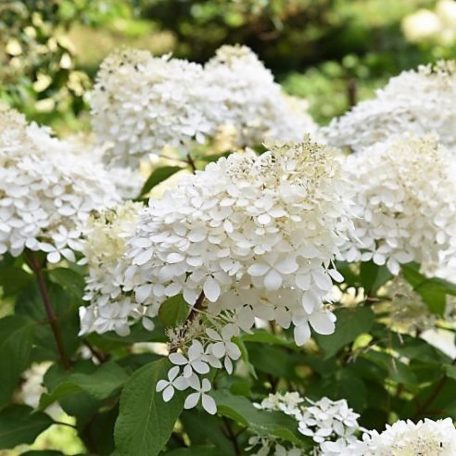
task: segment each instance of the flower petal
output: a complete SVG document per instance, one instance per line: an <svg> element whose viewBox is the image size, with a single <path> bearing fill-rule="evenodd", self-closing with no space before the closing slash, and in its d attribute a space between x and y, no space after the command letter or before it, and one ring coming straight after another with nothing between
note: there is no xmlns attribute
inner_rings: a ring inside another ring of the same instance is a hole
<svg viewBox="0 0 456 456"><path fill-rule="evenodd" d="M214 415L217 411L217 409L215 401L212 397L206 394L202 394L202 405L204 409L208 413L212 415Z"/></svg>
<svg viewBox="0 0 456 456"><path fill-rule="evenodd" d="M271 269L265 277L264 281L264 285L266 289L271 290L278 290L282 284L282 275L273 269Z"/></svg>
<svg viewBox="0 0 456 456"><path fill-rule="evenodd" d="M182 376L180 376L173 381L173 385L176 389L180 391L184 390L189 387L189 380Z"/></svg>
<svg viewBox="0 0 456 456"><path fill-rule="evenodd" d="M248 268L248 272L250 275L255 277L262 276L268 272L270 268L270 266L264 263L255 263Z"/></svg>
<svg viewBox="0 0 456 456"><path fill-rule="evenodd" d="M309 321L313 328L318 334L327 335L332 334L335 329L335 324L332 318L332 314L328 312L318 311L309 316Z"/></svg>
<svg viewBox="0 0 456 456"><path fill-rule="evenodd" d="M169 385L168 387L164 389L162 396L163 396L163 401L165 402L169 402L172 398L174 395L174 389L172 385Z"/></svg>
<svg viewBox="0 0 456 456"><path fill-rule="evenodd" d="M225 356L226 351L224 342L216 342L218 343L211 344L211 350L214 356L218 358L221 358Z"/></svg>
<svg viewBox="0 0 456 456"><path fill-rule="evenodd" d="M179 353L171 353L168 358L172 364L179 365L184 365L188 363L188 361L186 357L183 354Z"/></svg>
<svg viewBox="0 0 456 456"><path fill-rule="evenodd" d="M275 269L281 273L284 274L290 274L296 272L298 268L298 265L295 258L291 257L286 257L285 259L275 264Z"/></svg>
<svg viewBox="0 0 456 456"><path fill-rule="evenodd" d="M310 339L311 332L309 326L307 322L303 322L300 326L295 326L294 331L294 338L297 345L300 346L302 345Z"/></svg>
<svg viewBox="0 0 456 456"><path fill-rule="evenodd" d="M194 360L191 365L194 371L195 371L200 374L204 374L208 373L210 369L207 363L204 362L200 360Z"/></svg>
<svg viewBox="0 0 456 456"><path fill-rule="evenodd" d="M193 408L198 404L201 394L202 393L196 392L189 395L188 395L184 403L184 407L185 409L189 409Z"/></svg>
<svg viewBox="0 0 456 456"><path fill-rule="evenodd" d="M208 277L205 282L203 288L204 294L209 301L212 302L216 302L220 295L221 291L220 285L219 284L214 278L210 277Z"/></svg>
<svg viewBox="0 0 456 456"><path fill-rule="evenodd" d="M160 392L166 388L169 384L169 382L165 380L161 379L163 380L159 380L156 385L156 391L159 392Z"/></svg>

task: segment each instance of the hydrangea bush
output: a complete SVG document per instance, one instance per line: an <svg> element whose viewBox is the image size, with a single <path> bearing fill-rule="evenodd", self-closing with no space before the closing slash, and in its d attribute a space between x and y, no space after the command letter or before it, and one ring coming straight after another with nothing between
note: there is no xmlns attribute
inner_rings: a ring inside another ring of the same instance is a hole
<svg viewBox="0 0 456 456"><path fill-rule="evenodd" d="M247 47L223 46L206 65L124 49L113 54L102 65L91 97L93 127L97 145L72 138L57 139L47 127L27 123L22 115L3 106L0 111L0 353L0 448L23 450L51 425L72 427L89 455L209 455L311 456L454 455L456 451L455 409L456 385L455 305L456 287L456 139L453 120L455 76L453 61L407 72L392 79L374 100L364 102L326 128L318 128L306 112L305 102L288 98L261 62Z"/></svg>

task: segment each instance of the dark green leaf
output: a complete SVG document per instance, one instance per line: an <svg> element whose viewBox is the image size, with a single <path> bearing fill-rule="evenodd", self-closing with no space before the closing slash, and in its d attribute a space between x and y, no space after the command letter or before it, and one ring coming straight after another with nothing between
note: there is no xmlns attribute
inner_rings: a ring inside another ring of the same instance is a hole
<svg viewBox="0 0 456 456"><path fill-rule="evenodd" d="M167 299L160 307L158 317L160 321L165 328L178 326L180 324L184 321L188 315L190 311L190 307L183 299L182 295L178 295Z"/></svg>
<svg viewBox="0 0 456 456"><path fill-rule="evenodd" d="M298 379L297 372L298 367L304 364L304 358L298 353L293 353L287 352L283 347L246 342L245 344L249 357L249 361L255 368L257 372L262 372L274 376L275 378L280 377L286 378L292 380Z"/></svg>
<svg viewBox="0 0 456 456"><path fill-rule="evenodd" d="M371 350L361 355L365 358L384 368L388 371L388 377L392 380L398 383L406 384L415 384L417 381L415 374L411 371L407 365L385 352L375 351Z"/></svg>
<svg viewBox="0 0 456 456"><path fill-rule="evenodd" d="M90 435L94 443L94 448L91 450L95 452L97 456L106 456L111 455L114 450L114 427L116 419L118 415L118 405L109 410L97 413L92 419L89 424L89 429Z"/></svg>
<svg viewBox="0 0 456 456"><path fill-rule="evenodd" d="M8 296L16 294L19 291L29 285L29 283L33 280L33 276L21 268L15 266L11 266L6 268L1 269L0 274L0 286L3 290L3 296L7 297Z"/></svg>
<svg viewBox="0 0 456 456"><path fill-rule="evenodd" d="M419 272L419 266L415 264L410 264L402 266L403 274L406 280L411 284L413 288L422 298L432 313L443 316L446 306L446 295L451 295L456 296L456 285L439 278L428 278Z"/></svg>
<svg viewBox="0 0 456 456"><path fill-rule="evenodd" d="M233 448L232 442L225 435L222 431L220 425L220 419L216 416L212 416L203 411L195 410L183 412L180 419L184 427L185 432L189 436L191 443L191 447L194 448L200 445L204 446L210 443L214 445L214 450L218 450L218 456L231 456L235 454Z"/></svg>
<svg viewBox="0 0 456 456"><path fill-rule="evenodd" d="M49 416L41 412L32 413L33 408L23 405L12 405L0 411L0 449L13 448L20 444L29 444L33 442L39 434L49 427L53 422Z"/></svg>
<svg viewBox="0 0 456 456"><path fill-rule="evenodd" d="M79 389L79 392L75 391L70 395L59 398L58 400L64 411L68 414L77 418L77 423L80 428L86 424L90 423L102 404L102 402L94 398L87 393ZM44 385L48 391L52 391L60 384L64 382L71 373L63 369L61 365L55 364L47 370L43 380ZM94 372L97 367L91 361L85 360L80 360L72 368L72 373L90 374Z"/></svg>
<svg viewBox="0 0 456 456"><path fill-rule="evenodd" d="M262 344L266 344L282 346L291 348L296 349L296 345L292 342L286 339L285 336L279 336L265 330L258 329L251 333L247 333L242 335L242 340L245 342L254 342Z"/></svg>
<svg viewBox="0 0 456 456"><path fill-rule="evenodd" d="M35 283L22 292L17 301L15 308L16 314L24 316L33 320L38 323L35 333L35 342L36 346L34 350L37 361L46 360L57 360L59 356L56 345L54 336L49 324L42 324L48 320L41 297ZM78 336L80 326L78 313L80 304L80 298L75 298L75 296L64 290L59 285L52 283L48 284L49 297L58 319L66 355L70 356L77 350L80 344L80 339Z"/></svg>
<svg viewBox="0 0 456 456"><path fill-rule="evenodd" d="M80 274L73 270L68 268L57 268L49 271L49 275L52 280L59 285L65 290L71 293L79 299L83 298L82 297L85 284L84 279Z"/></svg>
<svg viewBox="0 0 456 456"><path fill-rule="evenodd" d="M298 432L296 420L282 413L258 410L249 400L241 396L234 396L224 389L211 393L216 401L218 410L218 414L229 418L259 435L269 436L273 436L301 446L305 441Z"/></svg>
<svg viewBox="0 0 456 456"><path fill-rule="evenodd" d="M124 384L128 377L125 371L118 365L111 362L100 366L97 370L90 374L78 373L73 373L69 375L48 394L44 394L41 398L40 403L40 409L45 409L53 402L67 396L83 391L87 393L96 399L101 400L108 398L118 389Z"/></svg>
<svg viewBox="0 0 456 456"><path fill-rule="evenodd" d="M182 170L184 168L180 167L167 166L163 167L157 169L153 171L143 186L140 193L139 198L147 194L151 189L177 172Z"/></svg>
<svg viewBox="0 0 456 456"><path fill-rule="evenodd" d="M346 308L337 310L335 313L337 317L336 329L334 333L330 335L323 335L315 334L315 338L320 346L324 351L326 359L333 356L343 347L352 342L360 335L364 333L368 333L372 326L374 321L374 314L369 307L357 307L353 309Z"/></svg>
<svg viewBox="0 0 456 456"><path fill-rule="evenodd" d="M449 377L456 380L456 366L452 365L445 365L444 367L447 377Z"/></svg>
<svg viewBox="0 0 456 456"><path fill-rule="evenodd" d="M155 391L158 380L167 378L167 373L171 365L168 360L163 359L147 365L135 372L124 387L120 401L120 411L115 427L115 437L116 447L122 456L135 456L142 455L153 456L158 455L166 444L173 430L175 423L183 408L183 393L177 393L173 399L166 403L162 400L161 394Z"/></svg>
<svg viewBox="0 0 456 456"><path fill-rule="evenodd" d="M88 336L87 339L102 350L108 352L116 349L129 347L132 343L143 342L165 342L168 340L163 327L158 319L155 323L155 327L153 331L146 330L140 322L137 323L130 328L130 334L126 336L120 336L113 331L100 335L95 333Z"/></svg>
<svg viewBox="0 0 456 456"><path fill-rule="evenodd" d="M6 317L0 320L0 407L8 402L17 384L21 374L29 365L33 341L34 329L35 325L33 321L21 316L16 315Z"/></svg>
<svg viewBox="0 0 456 456"><path fill-rule="evenodd" d="M369 262L362 262L360 266L360 281L365 291L368 296L377 291L379 287L388 281L392 276L386 266L379 266L371 261Z"/></svg>
<svg viewBox="0 0 456 456"><path fill-rule="evenodd" d="M164 456L220 456L221 454L219 449L213 446L193 446L189 448L180 448L164 453Z"/></svg>

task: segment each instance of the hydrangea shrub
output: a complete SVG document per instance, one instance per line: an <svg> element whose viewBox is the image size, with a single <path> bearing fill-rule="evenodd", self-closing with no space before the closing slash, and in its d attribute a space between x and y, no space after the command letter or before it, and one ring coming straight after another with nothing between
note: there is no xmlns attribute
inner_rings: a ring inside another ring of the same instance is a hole
<svg viewBox="0 0 456 456"><path fill-rule="evenodd" d="M27 123L22 114L0 107L0 377L0 449L25 449L50 426L72 427L86 455L210 455L311 456L454 455L456 451L455 409L456 385L455 305L456 287L456 160L453 122L454 62L447 62L398 75L373 100L364 102L326 128L318 128L306 112L304 101L290 100L256 56L246 47L223 46L206 65L130 50L117 51L102 64L91 98L95 142L71 138L57 139L47 127Z"/></svg>

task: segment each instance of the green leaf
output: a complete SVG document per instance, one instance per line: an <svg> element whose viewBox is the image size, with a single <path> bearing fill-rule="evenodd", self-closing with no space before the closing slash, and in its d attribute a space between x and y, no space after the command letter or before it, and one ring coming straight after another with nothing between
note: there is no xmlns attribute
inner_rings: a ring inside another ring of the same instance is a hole
<svg viewBox="0 0 456 456"><path fill-rule="evenodd" d="M24 453L21 453L21 456L65 456L62 452L55 450L31 450L33 451L28 451Z"/></svg>
<svg viewBox="0 0 456 456"><path fill-rule="evenodd" d="M151 189L177 172L182 170L184 168L180 167L167 166L163 167L157 169L153 171L147 180L144 184L140 192L139 198L147 194Z"/></svg>
<svg viewBox="0 0 456 456"><path fill-rule="evenodd" d="M103 351L108 352L121 348L130 347L132 343L143 342L167 342L167 338L163 327L158 319L155 323L155 327L153 331L146 330L140 321L130 327L130 335L124 336L120 336L112 331L102 334L102 335L94 333L87 336L88 341L99 348Z"/></svg>
<svg viewBox="0 0 456 456"><path fill-rule="evenodd" d="M91 419L87 428L94 442L94 446L92 450L97 456L102 456L107 455L111 456L115 448L114 441L114 427L118 414L118 405L107 411L99 412Z"/></svg>
<svg viewBox="0 0 456 456"><path fill-rule="evenodd" d="M202 446L196 445L198 446L194 446L187 448L180 448L164 453L164 456L220 456L221 454L219 449L213 446Z"/></svg>
<svg viewBox="0 0 456 456"><path fill-rule="evenodd" d="M33 276L21 268L20 267L10 266L11 267L2 268L0 272L0 286L3 290L3 296L5 297L16 294L19 291L29 285L29 283L33 280Z"/></svg>
<svg viewBox="0 0 456 456"><path fill-rule="evenodd" d="M160 307L158 317L160 321L165 328L171 327L175 327L184 322L188 315L190 311L190 307L183 299L182 295L177 295L166 300Z"/></svg>
<svg viewBox="0 0 456 456"><path fill-rule="evenodd" d="M261 329L257 330L252 331L254 332L243 334L241 339L245 342L254 342L262 344L266 344L282 346L294 349L296 349L296 345L291 341L282 336L279 336L265 330Z"/></svg>
<svg viewBox="0 0 456 456"><path fill-rule="evenodd" d="M103 400L109 397L128 380L128 375L120 366L112 362L100 366L97 370L90 374L80 373L73 373L60 383L56 385L54 389L48 394L43 394L40 401L40 409L43 410L55 401L82 391L87 393L94 398L99 400Z"/></svg>
<svg viewBox="0 0 456 456"><path fill-rule="evenodd" d="M431 312L438 315L443 316L446 306L446 294L456 296L456 285L439 278L428 278L419 272L419 266L414 263L402 266L402 269L404 277L412 286L415 292L419 294L427 305Z"/></svg>
<svg viewBox="0 0 456 456"><path fill-rule="evenodd" d="M29 365L34 333L34 322L24 317L16 316L8 316L0 320L0 407L8 402L19 380L21 374Z"/></svg>
<svg viewBox="0 0 456 456"><path fill-rule="evenodd" d="M369 262L362 262L360 265L360 276L359 276L361 284L365 290L367 295L374 293L385 283L393 276L389 271L386 266L379 266L371 261Z"/></svg>
<svg viewBox="0 0 456 456"><path fill-rule="evenodd" d="M212 154L202 155L196 158L207 163L217 161L222 157L227 157L231 154L228 152L222 152L224 153Z"/></svg>
<svg viewBox="0 0 456 456"><path fill-rule="evenodd" d="M246 342L245 344L249 357L249 361L255 368L257 372L263 372L273 376L276 378L282 377L290 380L298 380L297 369L304 364L304 360L301 354L287 351L283 347Z"/></svg>
<svg viewBox="0 0 456 456"><path fill-rule="evenodd" d="M79 299L83 298L82 297L85 284L84 278L80 274L73 270L68 268L57 268L49 271L49 275L52 281L53 281L62 287L63 289L72 294Z"/></svg>
<svg viewBox="0 0 456 456"><path fill-rule="evenodd" d="M79 392L75 392L67 396L58 399L60 405L67 414L76 418L78 427L82 429L86 425L90 424L94 416L99 410L103 403L87 393L79 389ZM46 372L43 379L43 383L48 391L52 391L60 384L64 382L71 373L93 374L97 367L90 360L79 360L74 365L70 373L64 369L61 365L54 363Z"/></svg>
<svg viewBox="0 0 456 456"><path fill-rule="evenodd" d="M114 435L117 449L122 456L135 456L142 455L153 456L158 455L166 444L173 430L176 421L183 409L184 394L177 391L172 400L166 403L162 399L161 394L155 391L158 380L167 378L168 371L171 366L168 360L163 359L147 365L135 372L125 386L121 395L119 416L116 422Z"/></svg>
<svg viewBox="0 0 456 456"><path fill-rule="evenodd" d="M389 354L385 352L375 351L371 350L361 355L366 359L370 360L379 366L385 368L388 372L387 377L393 381L407 385L412 385L417 383L417 378L413 371L405 364L399 360L394 358Z"/></svg>
<svg viewBox="0 0 456 456"><path fill-rule="evenodd" d="M446 374L446 376L456 380L456 366L452 365L445 365L444 367Z"/></svg>
<svg viewBox="0 0 456 456"><path fill-rule="evenodd" d="M361 334L369 332L374 322L375 315L369 307L357 307L353 309L344 308L336 310L335 313L337 317L336 328L335 332L330 335L323 335L315 334L314 336L320 347L324 350L326 359L333 356L344 346L352 342Z"/></svg>
<svg viewBox="0 0 456 456"><path fill-rule="evenodd" d="M211 393L217 404L218 414L229 418L252 431L253 433L264 436L274 436L300 446L305 445L305 439L297 432L297 421L282 413L258 410L249 400L241 396L234 396L224 389Z"/></svg>
<svg viewBox="0 0 456 456"><path fill-rule="evenodd" d="M37 436L50 426L54 422L49 416L41 412L32 413L33 408L23 405L12 405L0 411L0 449L13 448L20 444L29 444L33 443Z"/></svg>
<svg viewBox="0 0 456 456"><path fill-rule="evenodd" d="M192 449L197 447L201 448L210 443L214 445L214 450L218 451L218 456L235 456L232 443L225 435L222 431L219 418L216 416L212 416L203 411L195 410L190 411L184 411L180 418L186 434L189 436Z"/></svg>
<svg viewBox="0 0 456 456"><path fill-rule="evenodd" d="M42 324L48 320L41 297L35 283L22 292L17 300L15 308L16 314L32 319L37 323L35 333L35 345L34 354L37 360L58 360L59 356L56 345L54 336L49 324ZM49 297L58 319L65 351L69 357L80 347L80 340L78 333L80 328L79 315L80 298L77 298L54 283L48 283Z"/></svg>

